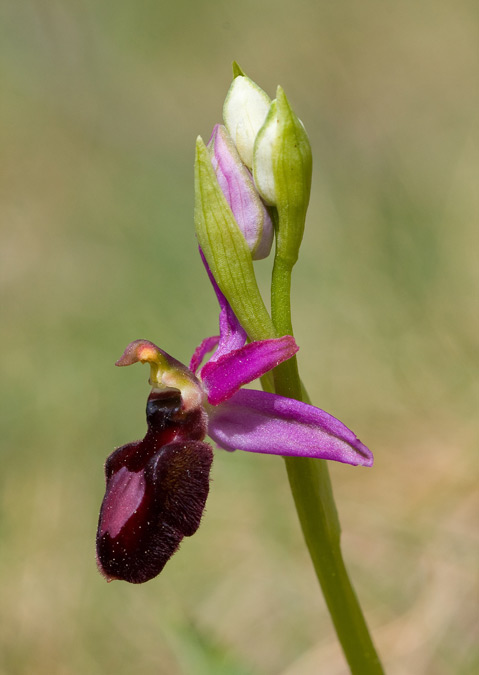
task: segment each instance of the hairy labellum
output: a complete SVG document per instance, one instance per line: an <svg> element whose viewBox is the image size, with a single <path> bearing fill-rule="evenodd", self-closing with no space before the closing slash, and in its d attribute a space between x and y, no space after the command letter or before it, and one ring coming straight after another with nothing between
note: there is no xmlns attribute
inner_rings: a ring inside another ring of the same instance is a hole
<svg viewBox="0 0 479 675"><path fill-rule="evenodd" d="M108 580L120 579L133 583L143 583L155 577L178 548L183 536L191 536L199 527L209 489L209 476L213 455L211 447L203 441L206 431L205 414L201 407L184 412L180 391L153 391L148 399L147 408L148 430L143 440L124 445L111 454L105 465L106 491L100 513L97 537L97 557L99 569Z"/></svg>

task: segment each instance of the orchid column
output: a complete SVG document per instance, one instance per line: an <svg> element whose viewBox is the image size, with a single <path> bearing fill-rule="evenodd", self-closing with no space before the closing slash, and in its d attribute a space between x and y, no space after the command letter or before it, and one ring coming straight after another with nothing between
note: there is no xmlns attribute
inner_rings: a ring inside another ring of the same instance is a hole
<svg viewBox="0 0 479 675"><path fill-rule="evenodd" d="M250 340L267 340L293 334L290 301L291 274L298 257L310 194L312 163L310 144L303 125L292 110L282 89L278 87L274 102L234 63L234 79L224 105L224 127L216 127L208 147L198 138L195 171L195 223L198 240L214 279ZM340 545L340 528L326 461L307 457L285 457L289 481L306 542L328 607L340 641L352 673L372 675L383 672L360 607L343 562ZM275 367L272 378L263 378L263 387L282 396L308 402L308 397L301 384L295 356ZM255 279L253 260L268 255L272 235L271 220L275 231L275 253L271 290L271 317L266 309Z"/></svg>

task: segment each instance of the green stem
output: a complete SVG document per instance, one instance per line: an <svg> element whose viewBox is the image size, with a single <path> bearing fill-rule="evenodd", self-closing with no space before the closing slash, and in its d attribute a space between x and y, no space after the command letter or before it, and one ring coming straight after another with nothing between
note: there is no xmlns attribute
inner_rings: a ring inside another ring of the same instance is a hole
<svg viewBox="0 0 479 675"><path fill-rule="evenodd" d="M340 544L340 526L331 486L327 462L323 460L286 457L285 461L291 489L307 546L340 642L352 673L356 675L379 675L384 673L363 615L362 610L348 575L343 559ZM272 287L272 318L278 335L292 334L290 295L292 266L276 256L273 270ZM308 400L307 395L301 385L296 360L291 359L274 370L275 392L279 394L301 400Z"/></svg>

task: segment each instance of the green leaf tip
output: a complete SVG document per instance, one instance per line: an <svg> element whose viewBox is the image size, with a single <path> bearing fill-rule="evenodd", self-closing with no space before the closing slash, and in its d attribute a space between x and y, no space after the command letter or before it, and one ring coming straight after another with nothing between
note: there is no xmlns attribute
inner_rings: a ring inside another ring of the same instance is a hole
<svg viewBox="0 0 479 675"><path fill-rule="evenodd" d="M242 69L236 61L233 61L232 65L233 73L233 79L240 76L246 76L245 72Z"/></svg>

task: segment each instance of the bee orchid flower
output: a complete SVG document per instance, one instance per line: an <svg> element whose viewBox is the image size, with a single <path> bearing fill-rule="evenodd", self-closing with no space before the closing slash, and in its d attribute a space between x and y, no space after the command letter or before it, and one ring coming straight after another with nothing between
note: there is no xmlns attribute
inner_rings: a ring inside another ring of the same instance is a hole
<svg viewBox="0 0 479 675"><path fill-rule="evenodd" d="M280 455L328 459L355 465L372 466L372 454L344 424L329 414L311 405L266 392L241 388L293 356L299 350L292 336L246 343L247 336L227 301L207 268L220 305L220 335L206 338L195 351L188 368L148 340L136 340L129 345L116 365L125 366L138 362L149 363L152 389L147 402L147 431L143 440L122 446L110 455L105 465L106 491L100 514L97 537L97 557L99 569L108 580L121 579L134 583L143 583L158 575L178 547L184 536L190 536L198 530L209 489L209 477L213 454L211 446L203 441L207 434L219 448ZM202 365L205 358L214 349L213 355Z"/></svg>

